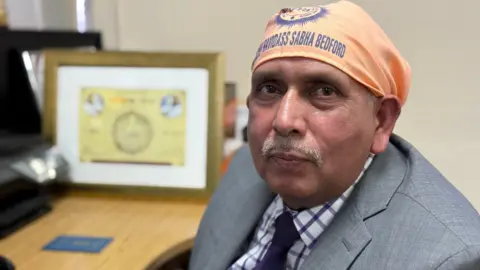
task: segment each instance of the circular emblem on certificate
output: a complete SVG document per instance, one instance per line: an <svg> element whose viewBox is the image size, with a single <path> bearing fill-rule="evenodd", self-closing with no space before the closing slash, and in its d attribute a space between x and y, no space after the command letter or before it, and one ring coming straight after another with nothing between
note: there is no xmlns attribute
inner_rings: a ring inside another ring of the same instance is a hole
<svg viewBox="0 0 480 270"><path fill-rule="evenodd" d="M311 7L305 7L301 8L285 9L277 15L276 20L276 24L283 26L292 26L298 24L303 24L315 21L326 16L328 12L326 8L318 6Z"/></svg>
<svg viewBox="0 0 480 270"><path fill-rule="evenodd" d="M132 155L139 153L146 149L149 145L152 139L153 135L153 131L149 121L146 117L142 115L135 112L129 112L119 116L114 122L113 131L113 137L115 144L119 150L125 153Z"/></svg>
<svg viewBox="0 0 480 270"><path fill-rule="evenodd" d="M165 116L169 118L172 118L177 117L181 115L183 111L183 106L178 96L173 95L167 95L163 97L162 98L160 102L160 112Z"/></svg>

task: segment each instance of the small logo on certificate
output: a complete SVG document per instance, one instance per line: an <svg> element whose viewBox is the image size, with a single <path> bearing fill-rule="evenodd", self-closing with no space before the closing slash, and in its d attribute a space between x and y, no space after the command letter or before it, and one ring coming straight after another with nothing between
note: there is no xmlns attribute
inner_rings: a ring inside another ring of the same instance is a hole
<svg viewBox="0 0 480 270"><path fill-rule="evenodd" d="M173 118L177 117L181 115L183 111L183 107L179 97L175 95L166 95L161 99L160 106L160 110L163 115L169 118Z"/></svg>
<svg viewBox="0 0 480 270"><path fill-rule="evenodd" d="M92 93L87 96L87 97L85 101L84 100L83 108L88 115L93 116L97 116L102 113L103 109L104 111L105 103L103 98L100 94L96 93Z"/></svg>

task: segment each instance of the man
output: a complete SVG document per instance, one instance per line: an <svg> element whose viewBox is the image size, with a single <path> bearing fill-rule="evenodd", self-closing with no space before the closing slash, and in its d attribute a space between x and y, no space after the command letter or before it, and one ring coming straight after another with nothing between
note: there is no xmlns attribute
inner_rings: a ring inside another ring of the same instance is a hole
<svg viewBox="0 0 480 270"><path fill-rule="evenodd" d="M480 269L480 218L478 213L464 197L408 142L392 133L395 123L406 100L410 85L410 67L378 25L359 7L346 0L327 5L282 10L270 20L253 64L252 87L247 103L249 108L248 139L250 147L239 150L214 195L200 225L190 263L190 270L253 269L257 270L296 269L359 270Z"/></svg>

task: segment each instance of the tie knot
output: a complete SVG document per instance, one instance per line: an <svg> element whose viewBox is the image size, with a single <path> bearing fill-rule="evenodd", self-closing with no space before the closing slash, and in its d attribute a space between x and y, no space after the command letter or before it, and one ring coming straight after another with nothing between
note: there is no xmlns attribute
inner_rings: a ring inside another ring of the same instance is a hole
<svg viewBox="0 0 480 270"><path fill-rule="evenodd" d="M283 249L290 249L293 245L300 237L300 236L295 226L292 215L288 212L284 212L276 219L275 224L275 230L274 235L272 241L272 245L276 246Z"/></svg>
<svg viewBox="0 0 480 270"><path fill-rule="evenodd" d="M295 227L294 223L293 218L289 212L283 212L275 221L275 230L271 244L267 252L262 260L255 268L255 270L285 269L285 264L288 252L295 242L300 237L298 232Z"/></svg>

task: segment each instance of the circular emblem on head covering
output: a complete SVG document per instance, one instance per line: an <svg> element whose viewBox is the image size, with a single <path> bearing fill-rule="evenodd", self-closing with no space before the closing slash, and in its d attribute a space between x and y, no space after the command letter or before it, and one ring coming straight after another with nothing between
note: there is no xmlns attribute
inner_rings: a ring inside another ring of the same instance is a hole
<svg viewBox="0 0 480 270"><path fill-rule="evenodd" d="M299 24L303 24L315 21L323 17L325 17L328 12L326 8L318 6L312 7L307 7L288 9L284 9L277 15L276 19L276 23L281 26L291 26Z"/></svg>

